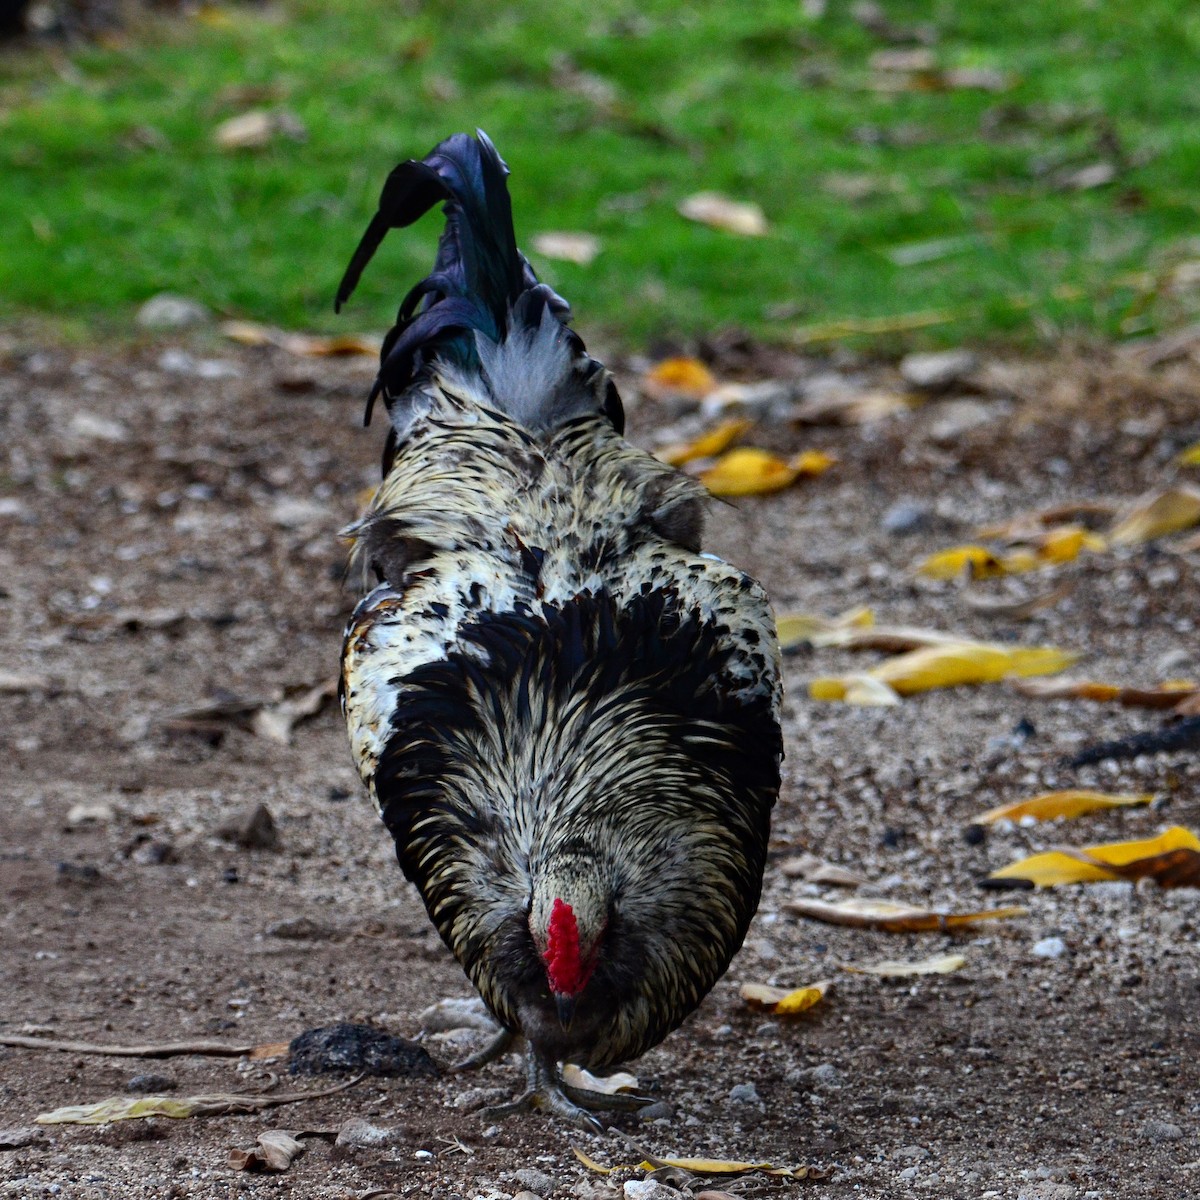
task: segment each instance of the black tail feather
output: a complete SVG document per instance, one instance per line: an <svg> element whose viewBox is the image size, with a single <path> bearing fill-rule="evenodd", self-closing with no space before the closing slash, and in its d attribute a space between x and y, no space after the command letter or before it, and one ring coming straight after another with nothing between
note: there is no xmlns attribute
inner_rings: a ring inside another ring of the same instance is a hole
<svg viewBox="0 0 1200 1200"><path fill-rule="evenodd" d="M350 298L366 267L389 230L411 225L442 200L446 219L433 271L405 295L395 324L383 342L380 371L367 403L366 418L368 424L375 399L382 394L386 401L404 391L433 352L475 365L473 333L477 330L495 342L505 338L510 313L519 308L524 318L536 320L546 307L565 325L570 307L552 289L539 283L526 259L517 249L506 180L509 170L486 135L479 130L476 137L458 133L438 144L424 160L410 160L394 168L384 185L376 213L359 242L337 291L337 310Z"/></svg>

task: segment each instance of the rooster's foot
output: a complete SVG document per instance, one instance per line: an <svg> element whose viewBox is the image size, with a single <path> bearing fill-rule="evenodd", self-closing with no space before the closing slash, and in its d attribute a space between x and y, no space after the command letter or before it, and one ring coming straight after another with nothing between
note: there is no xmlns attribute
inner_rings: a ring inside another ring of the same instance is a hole
<svg viewBox="0 0 1200 1200"><path fill-rule="evenodd" d="M453 1065L450 1069L456 1073L476 1069L492 1062L506 1054L512 1048L517 1036L505 1029L501 1029L497 1035L484 1047L480 1051Z"/></svg>
<svg viewBox="0 0 1200 1200"><path fill-rule="evenodd" d="M484 1109L481 1114L487 1119L497 1119L532 1110L544 1111L594 1133L603 1133L604 1125L593 1113L597 1111L633 1112L651 1102L648 1098L629 1094L610 1095L568 1085L563 1082L556 1063L543 1057L531 1047L527 1059L527 1090L509 1103Z"/></svg>

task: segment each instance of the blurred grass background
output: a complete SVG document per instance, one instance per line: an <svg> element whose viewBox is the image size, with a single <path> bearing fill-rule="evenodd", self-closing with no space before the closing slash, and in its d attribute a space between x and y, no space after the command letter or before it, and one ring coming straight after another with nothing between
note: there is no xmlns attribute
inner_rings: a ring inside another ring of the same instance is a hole
<svg viewBox="0 0 1200 1200"><path fill-rule="evenodd" d="M407 286L429 266L439 221L390 238L343 318L332 316L332 293L390 167L459 129L486 128L509 163L519 240L556 229L591 233L602 249L588 266L532 257L538 270L573 302L580 326L632 341L736 326L772 340L812 344L848 338L879 344L1032 343L1069 336L1135 337L1195 318L1200 300L1200 9L1169 0L886 0L886 4L783 0L736 6L724 0L560 0L325 3L279 0L268 4L204 6L183 17L149 17L88 45L13 42L0 52L0 318L43 318L96 333L131 329L134 307L164 288L192 297L227 315L314 329L382 328ZM746 238L683 220L676 205L702 189L761 204L770 226L766 237ZM264 108L293 126L258 149L222 150L211 136L222 120Z"/></svg>

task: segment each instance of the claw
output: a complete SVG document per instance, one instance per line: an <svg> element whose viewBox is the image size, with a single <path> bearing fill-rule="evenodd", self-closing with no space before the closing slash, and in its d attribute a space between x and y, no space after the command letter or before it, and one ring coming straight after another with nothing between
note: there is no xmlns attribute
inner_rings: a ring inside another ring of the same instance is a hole
<svg viewBox="0 0 1200 1200"><path fill-rule="evenodd" d="M527 1062L527 1086L525 1091L511 1102L482 1109L484 1119L498 1119L533 1110L544 1111L591 1132L604 1133L604 1125L592 1112L597 1111L632 1112L652 1102L650 1098L626 1093L606 1094L576 1087L563 1082L557 1064L529 1046Z"/></svg>

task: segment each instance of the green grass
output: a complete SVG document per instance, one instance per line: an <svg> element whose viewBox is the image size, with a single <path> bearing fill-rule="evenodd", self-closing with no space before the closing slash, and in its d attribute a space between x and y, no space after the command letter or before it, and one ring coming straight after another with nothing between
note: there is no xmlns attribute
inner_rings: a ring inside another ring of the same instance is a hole
<svg viewBox="0 0 1200 1200"><path fill-rule="evenodd" d="M122 44L81 49L65 58L23 48L0 56L0 317L44 317L106 331L127 328L134 305L163 288L197 297L222 313L303 328L381 327L431 258L438 220L391 238L341 321L332 317L331 295L389 168L457 129L486 128L509 163L520 240L545 230L580 229L600 236L604 250L589 267L534 260L542 274L574 302L580 326L636 339L737 325L774 339L845 332L827 322L865 322L875 344L1038 340L1072 334L1126 336L1161 328L1200 311L1195 274L1175 268L1200 258L1200 13L1174 0L890 0L890 21L936 28L939 67L995 67L1016 81L1009 90L875 91L869 56L886 45L849 18L849 0L829 0L826 14L807 18L797 0L736 5L724 0L568 0L290 3L202 10L200 19L141 27ZM712 189L761 203L772 226L766 238L741 238L683 221L675 205L691 192ZM260 151L221 152L210 138L219 121L258 105L287 108L305 124L307 141L278 140ZM1112 156L1114 138L1124 162L1112 184L1081 192L1062 189L1064 174ZM603 80L611 97L598 103L579 75Z"/></svg>

